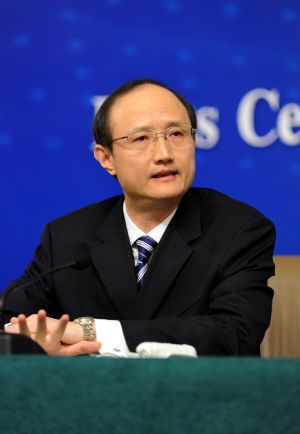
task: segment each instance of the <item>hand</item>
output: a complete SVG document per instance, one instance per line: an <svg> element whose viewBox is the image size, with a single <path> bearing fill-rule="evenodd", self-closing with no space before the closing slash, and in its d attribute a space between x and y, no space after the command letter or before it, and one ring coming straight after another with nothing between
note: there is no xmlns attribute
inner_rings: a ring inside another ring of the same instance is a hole
<svg viewBox="0 0 300 434"><path fill-rule="evenodd" d="M33 339L50 355L59 355L70 356L98 352L100 347L100 343L96 342L85 341L84 338L82 327L79 325L69 321L69 316L65 314L58 320L53 318L47 317L45 310L40 310L36 316L36 314L32 315L27 318L22 313L17 317L10 318L11 325L6 327L6 331L14 333L21 333Z"/></svg>

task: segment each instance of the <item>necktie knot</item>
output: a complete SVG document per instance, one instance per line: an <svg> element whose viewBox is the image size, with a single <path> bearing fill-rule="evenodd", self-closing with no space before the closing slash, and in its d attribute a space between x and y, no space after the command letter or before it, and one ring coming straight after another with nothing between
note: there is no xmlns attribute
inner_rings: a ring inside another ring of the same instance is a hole
<svg viewBox="0 0 300 434"><path fill-rule="evenodd" d="M138 262L135 268L136 270L137 282L139 287L142 285L144 276L147 271L149 265L149 261L152 254L156 246L157 246L157 242L148 236L142 236L136 241L136 245L138 250Z"/></svg>

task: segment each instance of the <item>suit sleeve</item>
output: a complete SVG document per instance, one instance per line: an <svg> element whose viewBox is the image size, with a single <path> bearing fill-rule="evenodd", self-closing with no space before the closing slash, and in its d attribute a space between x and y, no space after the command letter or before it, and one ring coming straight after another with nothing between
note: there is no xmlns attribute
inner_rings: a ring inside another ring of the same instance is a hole
<svg viewBox="0 0 300 434"><path fill-rule="evenodd" d="M274 274L273 252L275 236L275 229L272 223L263 217L259 217L239 229L228 245L225 253L218 267L216 282L211 289L206 312L197 314L197 304L180 313L177 317L146 320L122 320L121 322L126 341L131 351L134 351L138 344L145 341L164 342L193 345L199 355L260 355L260 345L270 321L272 304L273 290L267 286L267 279Z"/></svg>

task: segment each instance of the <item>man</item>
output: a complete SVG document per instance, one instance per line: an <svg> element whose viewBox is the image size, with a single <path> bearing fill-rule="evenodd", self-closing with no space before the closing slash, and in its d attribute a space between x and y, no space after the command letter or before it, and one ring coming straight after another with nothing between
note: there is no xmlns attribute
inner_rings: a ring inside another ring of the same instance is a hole
<svg viewBox="0 0 300 434"><path fill-rule="evenodd" d="M194 110L182 96L158 82L150 80L134 80L123 85L110 95L99 110L94 119L95 157L99 164L120 182L125 196L112 198L77 211L47 225L34 259L26 271L26 276L32 276L81 255L87 255L92 263L84 269L62 271L24 290L14 291L8 300L5 310L16 313L6 330L24 333L36 339L51 354L76 354L96 351L100 348L95 339L101 343L100 352L124 355L143 341L193 344L199 355L258 355L260 344L270 320L273 291L267 285L267 279L275 273L272 258L275 234L273 224L256 210L215 191L207 189L191 189L195 168L195 142L196 118Z"/></svg>

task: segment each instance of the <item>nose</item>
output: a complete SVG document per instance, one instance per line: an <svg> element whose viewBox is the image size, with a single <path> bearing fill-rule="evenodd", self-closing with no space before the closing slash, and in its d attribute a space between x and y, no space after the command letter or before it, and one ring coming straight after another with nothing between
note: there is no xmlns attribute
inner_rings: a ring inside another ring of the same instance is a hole
<svg viewBox="0 0 300 434"><path fill-rule="evenodd" d="M160 132L156 134L156 138L154 142L153 143L154 148L153 149L153 153L154 161L157 163L165 162L169 162L173 161L173 153L171 144L168 141L166 137L165 132Z"/></svg>

